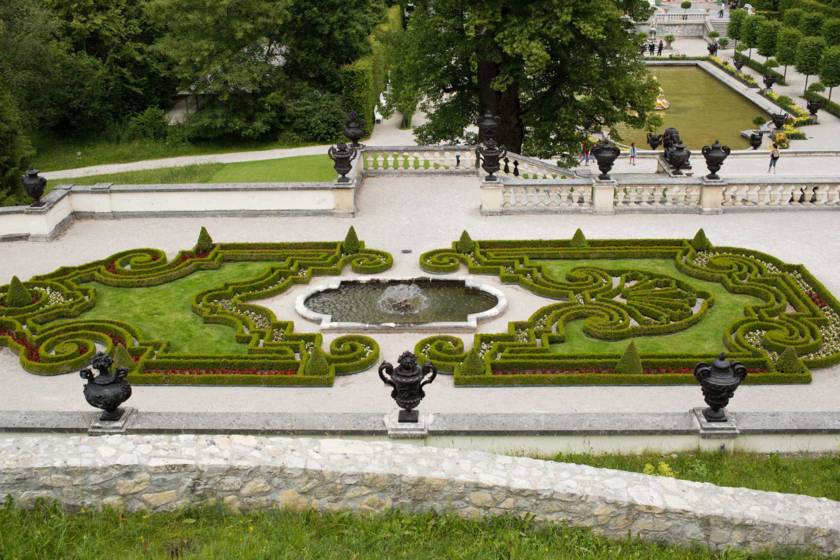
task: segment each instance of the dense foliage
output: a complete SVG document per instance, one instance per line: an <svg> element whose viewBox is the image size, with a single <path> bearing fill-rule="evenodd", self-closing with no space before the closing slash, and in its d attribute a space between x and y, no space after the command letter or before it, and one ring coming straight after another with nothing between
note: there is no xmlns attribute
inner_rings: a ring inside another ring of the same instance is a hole
<svg viewBox="0 0 840 560"><path fill-rule="evenodd" d="M625 13L644 18L647 2L602 0L583 2L571 0L532 0L521 2L450 0L419 0L406 30L405 51L400 58L401 74L394 74L393 102L409 105L420 99L430 121L417 129L418 140L424 143L464 141L467 127L488 109L501 116L498 140L511 150L543 155L577 152L588 131L613 128L622 121L641 128L652 113L657 90L638 57L640 40L623 17Z"/></svg>
<svg viewBox="0 0 840 560"><path fill-rule="evenodd" d="M20 178L27 164L31 149L28 140L23 131L23 124L18 109L12 96L3 87L0 81L0 205L7 203L13 203L23 199L20 184Z"/></svg>

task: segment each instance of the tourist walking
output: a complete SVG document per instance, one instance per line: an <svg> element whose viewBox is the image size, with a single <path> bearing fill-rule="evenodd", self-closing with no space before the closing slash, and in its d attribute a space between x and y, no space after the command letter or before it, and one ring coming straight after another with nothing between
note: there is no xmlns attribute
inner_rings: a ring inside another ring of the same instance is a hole
<svg viewBox="0 0 840 560"><path fill-rule="evenodd" d="M588 165L590 157L590 149L588 141L586 140L581 142L581 153L579 159L579 165L582 161L586 165Z"/></svg>
<svg viewBox="0 0 840 560"><path fill-rule="evenodd" d="M664 44L662 40L660 40L658 44L657 52L657 56L662 56L662 52L664 47Z"/></svg>
<svg viewBox="0 0 840 560"><path fill-rule="evenodd" d="M650 42L648 45L649 56L653 56L655 51L655 46L653 42Z"/></svg>
<svg viewBox="0 0 840 560"><path fill-rule="evenodd" d="M777 143L773 143L772 148L770 154L770 160L768 169L768 173L772 173L775 174L776 172L777 163L780 158L780 151Z"/></svg>
<svg viewBox="0 0 840 560"><path fill-rule="evenodd" d="M631 167L636 165L636 161L637 149L635 145L635 143L631 143L630 148L630 163Z"/></svg>

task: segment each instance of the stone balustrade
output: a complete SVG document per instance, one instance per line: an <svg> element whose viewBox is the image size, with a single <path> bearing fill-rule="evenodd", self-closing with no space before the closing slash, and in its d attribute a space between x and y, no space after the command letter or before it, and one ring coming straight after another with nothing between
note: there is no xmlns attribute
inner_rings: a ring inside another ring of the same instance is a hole
<svg viewBox="0 0 840 560"><path fill-rule="evenodd" d="M583 178L546 181L513 180L503 176L496 182L483 181L481 185L481 212L488 215L541 213L588 212L607 214L626 212L699 213L718 213L726 211L800 209L840 209L840 177L741 177L718 181L709 181L702 177L673 177L654 175L627 175L613 174L613 180L605 181Z"/></svg>
<svg viewBox="0 0 840 560"><path fill-rule="evenodd" d="M361 150L362 166L362 172L364 176L375 176L387 174L412 174L445 173L470 174L475 172L476 162L475 146L386 146L376 147L366 147Z"/></svg>

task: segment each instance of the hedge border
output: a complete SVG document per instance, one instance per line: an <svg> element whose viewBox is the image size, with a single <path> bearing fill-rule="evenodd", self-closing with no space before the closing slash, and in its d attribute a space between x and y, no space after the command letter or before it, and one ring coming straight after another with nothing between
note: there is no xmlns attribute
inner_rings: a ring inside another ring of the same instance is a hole
<svg viewBox="0 0 840 560"><path fill-rule="evenodd" d="M389 253L367 248L361 241L357 252L344 254L342 242L305 242L301 243L217 243L206 255L182 250L169 262L161 250L145 248L123 251L101 260L75 267L63 267L51 273L34 277L25 285L41 294L36 302L24 308L0 307L0 344L18 353L22 366L33 374L52 375L76 371L90 363L98 344L111 353L116 345L124 345L138 364L128 379L135 384L287 385L331 386L335 377L369 369L379 358L379 346L373 339L362 335L344 335L332 341L328 358L331 370L324 376L306 376L302 374L302 360L308 349L323 342L320 333L295 333L292 321L279 321L270 310L248 302L283 293L292 285L309 283L314 276L340 275L347 266L357 273L379 273L392 267L393 259ZM265 273L247 281L212 288L194 295L191 309L207 323L224 324L233 328L236 340L248 347L245 355L197 355L170 353L167 341L145 339L136 327L122 321L79 319L80 315L95 306L96 289L85 284L91 281L122 288L157 286L185 277L196 271L217 269L225 263L265 261L274 263ZM256 371L274 371L274 375L258 375ZM209 372L202 375L191 373L196 371Z"/></svg>

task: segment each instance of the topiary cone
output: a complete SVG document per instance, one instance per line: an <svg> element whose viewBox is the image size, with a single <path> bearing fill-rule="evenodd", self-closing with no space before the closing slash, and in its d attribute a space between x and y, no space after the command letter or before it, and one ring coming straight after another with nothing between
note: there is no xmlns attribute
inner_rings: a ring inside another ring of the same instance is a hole
<svg viewBox="0 0 840 560"><path fill-rule="evenodd" d="M352 225L349 229L341 246L342 252L344 254L352 254L357 253L360 249L360 243L356 231Z"/></svg>
<svg viewBox="0 0 840 560"><path fill-rule="evenodd" d="M793 347L786 347L777 360L775 366L776 371L782 373L789 373L793 374L798 373L803 373L808 370L797 354Z"/></svg>
<svg viewBox="0 0 840 560"><path fill-rule="evenodd" d="M588 247L588 242L584 234L579 227L574 234L571 240L570 245L572 247Z"/></svg>
<svg viewBox="0 0 840 560"><path fill-rule="evenodd" d="M471 238L468 232L464 230L461 235L456 245L457 251L460 253L470 253L474 251L475 247L475 242Z"/></svg>
<svg viewBox="0 0 840 560"><path fill-rule="evenodd" d="M32 294L20 280L17 276L13 276L5 296L4 304L8 307L12 307L16 308L28 306L32 303Z"/></svg>
<svg viewBox="0 0 840 560"><path fill-rule="evenodd" d="M643 369L639 354L633 341L631 341L621 358L615 367L615 372L623 374L639 374L643 373Z"/></svg>
<svg viewBox="0 0 840 560"><path fill-rule="evenodd" d="M325 376L329 374L330 366L326 356L319 346L313 346L312 350L308 354L304 361L303 368L303 375L310 376Z"/></svg>
<svg viewBox="0 0 840 560"><path fill-rule="evenodd" d="M202 227L199 234L197 242L194 248L194 254L208 254L214 248L214 243L211 237L207 231L205 227Z"/></svg>
<svg viewBox="0 0 840 560"><path fill-rule="evenodd" d="M707 237L703 229L701 227L697 232L693 238L690 243L696 251L706 251L711 250L713 246Z"/></svg>
<svg viewBox="0 0 840 560"><path fill-rule="evenodd" d="M117 345L114 350L113 360L114 360L113 366L115 370L122 368L132 371L137 366L125 346L121 345Z"/></svg>
<svg viewBox="0 0 840 560"><path fill-rule="evenodd" d="M462 363L460 373L464 376L484 375L487 370L487 365L483 359L478 354L477 350L473 349L466 356Z"/></svg>

